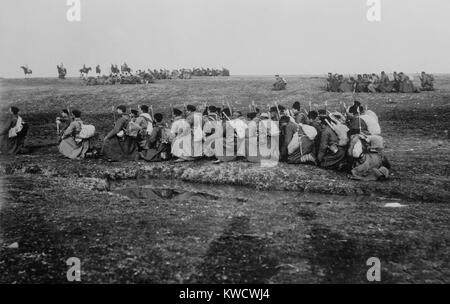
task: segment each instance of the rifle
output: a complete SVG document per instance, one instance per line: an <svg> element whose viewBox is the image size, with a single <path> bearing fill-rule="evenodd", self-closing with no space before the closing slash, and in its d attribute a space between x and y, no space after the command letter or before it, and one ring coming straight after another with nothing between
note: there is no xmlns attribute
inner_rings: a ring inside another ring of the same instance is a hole
<svg viewBox="0 0 450 304"><path fill-rule="evenodd" d="M225 110L225 104L223 100L222 101L222 107L221 112L224 117L225 115L225 118L229 121L231 120L229 116L228 118L228 114L227 116L224 110ZM227 101L228 106L229 108L229 105ZM230 112L231 114L231 110L230 108Z"/></svg>
<svg viewBox="0 0 450 304"><path fill-rule="evenodd" d="M154 114L153 107L151 104L150 109L150 115L152 119L152 122L154 122Z"/></svg>
<svg viewBox="0 0 450 304"><path fill-rule="evenodd" d="M275 100L274 104L277 110L277 111L279 118L281 118L281 114L277 103Z"/></svg>
<svg viewBox="0 0 450 304"><path fill-rule="evenodd" d="M311 104L311 100L309 100L309 111L310 113L312 109Z"/></svg>
<svg viewBox="0 0 450 304"><path fill-rule="evenodd" d="M68 106L67 104L67 109L69 116L69 120L71 124L72 121L72 114L70 108L69 104Z"/></svg>
<svg viewBox="0 0 450 304"><path fill-rule="evenodd" d="M227 116L225 112L222 111L222 113L228 121L232 120Z"/></svg>
<svg viewBox="0 0 450 304"><path fill-rule="evenodd" d="M230 113L231 117L233 115L233 111L231 106L230 105L228 101L227 100L227 105L230 111Z"/></svg>
<svg viewBox="0 0 450 304"><path fill-rule="evenodd" d="M187 108L186 103L183 103L183 110L185 118L186 116L187 112L186 114Z"/></svg>
<svg viewBox="0 0 450 304"><path fill-rule="evenodd" d="M340 102L339 107L339 111L343 116L344 114L345 119L349 118L348 117L348 113L347 108L345 102L341 101Z"/></svg>
<svg viewBox="0 0 450 304"><path fill-rule="evenodd" d="M170 104L170 119L172 123L174 119L173 114L173 106L174 105Z"/></svg>
<svg viewBox="0 0 450 304"><path fill-rule="evenodd" d="M116 123L116 113L115 108L116 107L112 106L113 116L113 120L114 126Z"/></svg>
<svg viewBox="0 0 450 304"><path fill-rule="evenodd" d="M57 130L56 134L57 144L59 142L60 130L59 126L59 122L57 122L56 125Z"/></svg>
<svg viewBox="0 0 450 304"><path fill-rule="evenodd" d="M357 108L358 118L359 128L359 132L361 135L361 124L360 111L358 106Z"/></svg>
<svg viewBox="0 0 450 304"><path fill-rule="evenodd" d="M325 104L325 110L327 113L327 106L328 104L326 99Z"/></svg>
<svg viewBox="0 0 450 304"><path fill-rule="evenodd" d="M302 140L303 135L300 135L300 131L299 133L301 127L299 124L297 131L299 141L300 153L301 153L300 156L301 158L303 155ZM302 133L304 132L302 128Z"/></svg>

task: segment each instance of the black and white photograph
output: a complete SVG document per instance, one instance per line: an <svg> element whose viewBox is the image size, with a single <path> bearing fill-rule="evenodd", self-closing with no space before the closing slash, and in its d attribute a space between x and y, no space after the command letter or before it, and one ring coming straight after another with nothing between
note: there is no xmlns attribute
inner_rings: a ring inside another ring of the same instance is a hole
<svg viewBox="0 0 450 304"><path fill-rule="evenodd" d="M306 284L449 284L450 276L450 1L442 0L2 0L0 14L0 284L117 284L174 285L171 297L181 303L193 299L196 303L255 299L261 303L276 300L271 286Z"/></svg>

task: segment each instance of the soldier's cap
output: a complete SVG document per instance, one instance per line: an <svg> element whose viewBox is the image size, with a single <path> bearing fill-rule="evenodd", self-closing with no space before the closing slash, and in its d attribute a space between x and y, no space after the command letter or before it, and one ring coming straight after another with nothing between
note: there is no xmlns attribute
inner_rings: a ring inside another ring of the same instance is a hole
<svg viewBox="0 0 450 304"><path fill-rule="evenodd" d="M319 117L320 116L326 117L327 115L327 114L326 110L322 109L318 110Z"/></svg>

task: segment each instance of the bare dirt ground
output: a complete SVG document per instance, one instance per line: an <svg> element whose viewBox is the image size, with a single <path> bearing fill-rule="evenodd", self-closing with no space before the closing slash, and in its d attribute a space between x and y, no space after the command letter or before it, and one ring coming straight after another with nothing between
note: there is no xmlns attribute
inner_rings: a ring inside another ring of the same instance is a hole
<svg viewBox="0 0 450 304"><path fill-rule="evenodd" d="M113 125L112 105L124 104L132 106L152 104L156 112L168 113L170 104L180 108L183 102L197 104L204 102L219 105L224 101L245 112L252 99L260 105L276 102L286 106L298 100L306 107L309 100L322 106L327 99L329 109L337 108L339 100L352 103L352 95L324 92L324 80L318 77L287 77L287 91L271 92L272 77L234 77L227 78L204 78L160 81L147 85L85 86L77 79L1 79L1 110L16 104L31 127L27 143L31 154L1 159L2 187L0 205L0 283L65 282L68 257L80 257L82 264L82 282L221 283L263 282L270 283L343 282L366 283L366 260L372 256L381 258L382 282L449 282L449 191L450 147L448 131L450 126L450 76L437 76L436 91L417 94L356 94L356 98L378 114L388 147L386 153L394 168L391 180L383 183L349 181L345 175L309 166L280 165L271 169L252 164L238 162L216 166L204 161L185 164L132 162L108 163L101 160L69 161L57 153L54 119L58 111L69 105L82 111L86 122L95 124L101 138ZM400 208L386 208L384 204L394 202L405 206ZM20 245L17 249L8 248L14 241Z"/></svg>

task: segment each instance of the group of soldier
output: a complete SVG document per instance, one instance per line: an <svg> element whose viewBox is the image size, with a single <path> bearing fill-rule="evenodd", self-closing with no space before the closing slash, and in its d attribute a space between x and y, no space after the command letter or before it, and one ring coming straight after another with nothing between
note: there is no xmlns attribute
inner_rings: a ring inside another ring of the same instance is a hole
<svg viewBox="0 0 450 304"><path fill-rule="evenodd" d="M326 88L327 91L332 92L354 92L359 93L363 92L370 93L391 93L395 92L400 93L410 93L422 91L434 91L434 79L433 75L422 72L420 76L421 86L420 90L415 87L409 76L408 76L402 72L398 73L394 71L392 81L387 74L383 71L380 76L374 73L372 74L360 74L356 77L344 77L344 75L328 73Z"/></svg>
<svg viewBox="0 0 450 304"><path fill-rule="evenodd" d="M150 73L143 71L138 70L134 73L128 72L115 74L105 75L99 75L96 77L85 77L84 80L87 85L104 85L127 84L146 84L154 82L154 78Z"/></svg>
<svg viewBox="0 0 450 304"><path fill-rule="evenodd" d="M140 69L133 72L125 62L120 68L116 65L111 64L110 75L101 75L101 70L99 65L96 66L96 70L97 77L86 77L91 69L84 66L80 69L81 77L85 80L87 85L97 85L120 84L145 84L154 82L155 79L190 79L194 76L230 76L229 70L223 68L222 70L216 69L205 68L184 69L175 69L171 71L166 69L152 70L151 69L143 70Z"/></svg>
<svg viewBox="0 0 450 304"><path fill-rule="evenodd" d="M136 71L137 74L146 73L150 74L154 79L191 79L193 75L197 77L208 76L230 76L229 70L224 68L220 69L210 68L198 68L190 69L183 68L179 69L174 69L171 71L167 69L158 69L160 70L155 69L151 70L152 69L147 69L147 71L141 70Z"/></svg>
<svg viewBox="0 0 450 304"><path fill-rule="evenodd" d="M348 108L343 102L339 106L339 110L330 112L327 108L302 109L299 102L295 102L290 109L276 104L272 106L268 105L264 112L254 102L249 107L249 112L244 116L242 111L232 109L230 105L219 107L205 104L198 108L193 105L186 105L181 109L171 107L169 116L159 113L154 113L152 108L142 104L135 110L122 105L115 107L113 128L103 137L101 149L95 146L93 138L98 137L94 126L83 123L81 111L64 109L56 121L59 140L59 151L66 157L73 159L82 159L89 156L96 155L112 162L129 160L155 162L171 160L181 162L208 159L215 163L238 161L257 163L267 166L282 162L294 165L303 164L316 165L326 169L348 172L351 178L359 180L382 180L389 177L390 164L383 153L384 144L377 115L356 101ZM14 140L15 148L19 142L23 143L23 137L20 133L24 123L18 114L18 108L10 108L14 118L3 135L8 135L4 140Z"/></svg>
<svg viewBox="0 0 450 304"><path fill-rule="evenodd" d="M84 64L82 68L79 70L81 78L85 80L88 85L121 84L139 84L150 83L157 79L191 79L193 75L197 77L208 76L230 76L230 71L225 68L220 69L214 68L199 68L187 69L183 68L179 69L175 69L171 71L167 69L158 69L137 70L133 73L132 69L124 62L119 69L118 65L111 64L109 75L101 75L101 68L99 64L95 68L96 77L88 76L92 69ZM67 74L67 70L62 63L57 65L58 79L65 79ZM26 65L19 67L24 71L25 77L32 74L32 70Z"/></svg>

